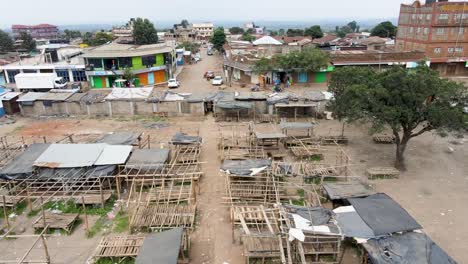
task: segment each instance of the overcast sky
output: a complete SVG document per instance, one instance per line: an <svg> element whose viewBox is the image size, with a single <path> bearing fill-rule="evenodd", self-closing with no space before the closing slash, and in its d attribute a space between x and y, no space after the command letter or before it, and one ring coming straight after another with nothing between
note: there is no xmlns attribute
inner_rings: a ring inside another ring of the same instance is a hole
<svg viewBox="0 0 468 264"><path fill-rule="evenodd" d="M124 21L131 17L146 17L154 21L178 21L185 17L190 21L200 21L225 20L244 21L253 20L310 21L328 19L340 19L391 18L398 17L400 3L411 3L411 0L268 0L81 0L77 1L57 0L11 0L2 4L0 19L0 25L8 27L12 24L24 24L45 23L60 24L105 23Z"/></svg>

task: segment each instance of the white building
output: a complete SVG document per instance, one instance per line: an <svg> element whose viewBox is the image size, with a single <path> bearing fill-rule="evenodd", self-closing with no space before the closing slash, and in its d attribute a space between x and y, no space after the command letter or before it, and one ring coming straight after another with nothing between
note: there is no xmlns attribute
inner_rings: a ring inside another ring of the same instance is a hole
<svg viewBox="0 0 468 264"><path fill-rule="evenodd" d="M83 49L75 46L59 47L55 47L54 44L45 46L48 47L43 49L40 54L32 57L23 57L18 61L6 65L0 66L0 73L2 70L7 84L15 84L15 75L21 73L56 73L58 77L63 77L65 81L76 82L86 82L87 78L85 72L85 66L84 59L80 56L83 52Z"/></svg>
<svg viewBox="0 0 468 264"><path fill-rule="evenodd" d="M213 35L214 29L214 24L210 22L207 22L203 23L194 23L192 27L195 32L196 32L196 36L197 40L202 40L206 41L207 40Z"/></svg>

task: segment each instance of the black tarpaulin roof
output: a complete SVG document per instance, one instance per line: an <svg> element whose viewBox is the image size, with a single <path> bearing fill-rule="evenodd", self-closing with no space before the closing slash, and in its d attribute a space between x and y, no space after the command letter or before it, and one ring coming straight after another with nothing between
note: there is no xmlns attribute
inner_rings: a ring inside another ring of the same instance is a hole
<svg viewBox="0 0 468 264"><path fill-rule="evenodd" d="M152 234L148 236L144 239L143 244L139 253L135 260L135 264L177 264L181 245L183 232L183 228L175 228L170 230Z"/></svg>
<svg viewBox="0 0 468 264"><path fill-rule="evenodd" d="M178 132L177 132L171 140L171 143L175 145L180 145L195 144L200 143L202 142L202 138L198 136L190 136L184 133Z"/></svg>
<svg viewBox="0 0 468 264"><path fill-rule="evenodd" d="M348 200L362 219L373 231L376 236L380 236L397 232L412 231L422 228L411 215L390 197L383 193L379 193L363 198L350 198Z"/></svg>
<svg viewBox="0 0 468 264"><path fill-rule="evenodd" d="M383 238L377 238L368 240L363 246L368 253L370 258L374 264L456 264L457 262L452 258L425 234L414 232L407 232L409 233L395 234L389 237Z"/></svg>
<svg viewBox="0 0 468 264"><path fill-rule="evenodd" d="M36 160L51 144L32 144L26 148L24 152L20 154L16 157L8 164L0 170L0 178L8 180L19 178L24 178L29 176L32 174L34 167L33 165Z"/></svg>
<svg viewBox="0 0 468 264"><path fill-rule="evenodd" d="M271 165L271 160L265 159L250 159L246 160L225 160L221 166L221 170L228 172L230 174L244 176L251 175L254 171L256 169L260 169L266 167L270 167Z"/></svg>
<svg viewBox="0 0 468 264"><path fill-rule="evenodd" d="M136 144L141 134L140 133L124 132L115 132L117 133L107 134L98 139L95 143L106 143L112 145L132 145Z"/></svg>

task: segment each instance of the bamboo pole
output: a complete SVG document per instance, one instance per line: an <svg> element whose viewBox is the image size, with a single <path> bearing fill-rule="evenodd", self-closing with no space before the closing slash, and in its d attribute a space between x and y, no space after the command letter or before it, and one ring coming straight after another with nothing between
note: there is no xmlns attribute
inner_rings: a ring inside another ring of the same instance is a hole
<svg viewBox="0 0 468 264"><path fill-rule="evenodd" d="M46 257L46 262L49 264L50 262L50 256L48 251L48 247L47 246L44 238L42 234L41 237L40 235L44 249Z"/></svg>
<svg viewBox="0 0 468 264"><path fill-rule="evenodd" d="M5 195L2 196L3 200L3 209L5 221L6 224L8 229L10 229L10 226L7 213L6 206L6 200Z"/></svg>
<svg viewBox="0 0 468 264"><path fill-rule="evenodd" d="M87 214L86 209L85 200L83 195L82 198L82 203L84 215L85 225L86 227L86 231L88 234L89 230L89 226Z"/></svg>

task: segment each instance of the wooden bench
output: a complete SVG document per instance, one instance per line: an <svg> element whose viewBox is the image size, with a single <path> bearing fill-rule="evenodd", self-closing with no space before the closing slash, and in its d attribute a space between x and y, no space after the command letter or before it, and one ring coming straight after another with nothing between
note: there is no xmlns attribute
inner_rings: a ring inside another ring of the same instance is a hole
<svg viewBox="0 0 468 264"><path fill-rule="evenodd" d="M69 235L71 231L72 231L74 222L78 219L79 214L55 214L48 212L44 212L45 218L45 224L43 218L42 214L33 224L34 229L42 229L48 226L48 228L53 229L61 229L65 230Z"/></svg>
<svg viewBox="0 0 468 264"><path fill-rule="evenodd" d="M368 179L372 180L375 179L390 179L399 178L400 173L396 168L392 167L372 167L367 169L367 173Z"/></svg>
<svg viewBox="0 0 468 264"><path fill-rule="evenodd" d="M373 137L373 141L377 144L391 144L395 143L395 137L390 135L374 135Z"/></svg>

